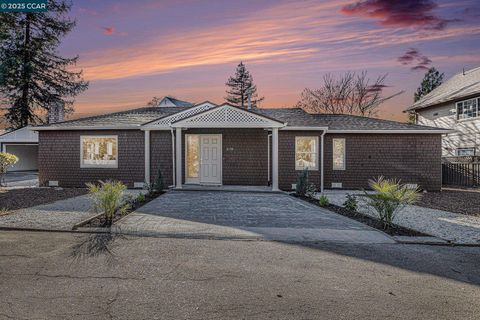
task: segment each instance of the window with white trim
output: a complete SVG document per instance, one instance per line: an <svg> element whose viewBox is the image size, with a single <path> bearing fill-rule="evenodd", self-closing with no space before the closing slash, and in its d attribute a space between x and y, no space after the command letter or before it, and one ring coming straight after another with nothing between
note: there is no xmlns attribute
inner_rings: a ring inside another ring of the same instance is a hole
<svg viewBox="0 0 480 320"><path fill-rule="evenodd" d="M456 151L456 155L459 156L474 156L475 154L475 148L471 147L469 148L457 148Z"/></svg>
<svg viewBox="0 0 480 320"><path fill-rule="evenodd" d="M345 170L346 166L345 155L345 139L343 138L334 138L332 143L333 147L333 170Z"/></svg>
<svg viewBox="0 0 480 320"><path fill-rule="evenodd" d="M472 98L474 99L463 100L465 101L460 101L456 103L457 116L457 120L461 120L465 119L474 118L480 116L478 105L479 105L479 98Z"/></svg>
<svg viewBox="0 0 480 320"><path fill-rule="evenodd" d="M117 168L118 164L118 137L113 135L109 136L80 136L81 152L81 168Z"/></svg>
<svg viewBox="0 0 480 320"><path fill-rule="evenodd" d="M309 137L307 136L300 137L295 137L295 170L302 170L306 169L311 170L318 170L318 137L314 136Z"/></svg>

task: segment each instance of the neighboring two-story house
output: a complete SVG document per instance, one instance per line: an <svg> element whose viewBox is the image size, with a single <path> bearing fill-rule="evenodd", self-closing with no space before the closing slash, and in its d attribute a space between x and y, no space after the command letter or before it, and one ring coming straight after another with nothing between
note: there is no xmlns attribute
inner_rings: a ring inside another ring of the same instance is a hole
<svg viewBox="0 0 480 320"><path fill-rule="evenodd" d="M415 113L417 124L422 125L451 129L456 131L443 135L442 142L442 156L465 156L480 155L480 67L466 71L460 72L412 105L406 111L410 113Z"/></svg>

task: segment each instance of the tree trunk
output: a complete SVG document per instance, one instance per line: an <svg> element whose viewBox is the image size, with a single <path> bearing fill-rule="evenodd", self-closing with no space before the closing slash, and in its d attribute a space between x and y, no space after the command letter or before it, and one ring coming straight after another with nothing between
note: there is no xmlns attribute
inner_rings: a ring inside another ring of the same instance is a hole
<svg viewBox="0 0 480 320"><path fill-rule="evenodd" d="M30 78L30 53L31 31L30 26L31 28L32 13L27 13L25 21L25 35L23 53L22 80L23 78L22 95L21 117L20 121L22 127L28 125L28 118L29 100Z"/></svg>

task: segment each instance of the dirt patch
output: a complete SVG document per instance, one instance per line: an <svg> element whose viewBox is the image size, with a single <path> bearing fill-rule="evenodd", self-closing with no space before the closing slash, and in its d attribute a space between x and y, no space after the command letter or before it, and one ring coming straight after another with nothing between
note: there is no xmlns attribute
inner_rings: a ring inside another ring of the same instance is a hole
<svg viewBox="0 0 480 320"><path fill-rule="evenodd" d="M299 197L300 198L317 206L321 207L352 219L384 232L390 235L395 236L430 236L420 232L396 225L391 226L387 228L384 228L384 225L380 220L364 214L346 209L346 208L331 204L329 204L326 206L320 206L318 200L310 198L303 197ZM297 195L292 196L298 197Z"/></svg>
<svg viewBox="0 0 480 320"><path fill-rule="evenodd" d="M0 188L0 211L5 212L26 208L34 206L53 202L69 198L86 194L88 190L81 188L64 188L60 189L48 188L33 188L11 189Z"/></svg>
<svg viewBox="0 0 480 320"><path fill-rule="evenodd" d="M439 192L431 192L423 193L420 201L415 205L436 209L467 215L476 216L480 216L480 188L469 189L445 187Z"/></svg>

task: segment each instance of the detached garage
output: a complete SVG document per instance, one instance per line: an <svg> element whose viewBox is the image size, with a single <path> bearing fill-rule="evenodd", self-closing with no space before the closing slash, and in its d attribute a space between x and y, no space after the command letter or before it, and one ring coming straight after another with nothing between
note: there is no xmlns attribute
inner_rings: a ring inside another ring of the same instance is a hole
<svg viewBox="0 0 480 320"><path fill-rule="evenodd" d="M38 133L31 130L29 126L9 132L0 135L0 150L3 152L7 152L16 155L19 159L19 161L7 171L21 171L38 170Z"/></svg>

